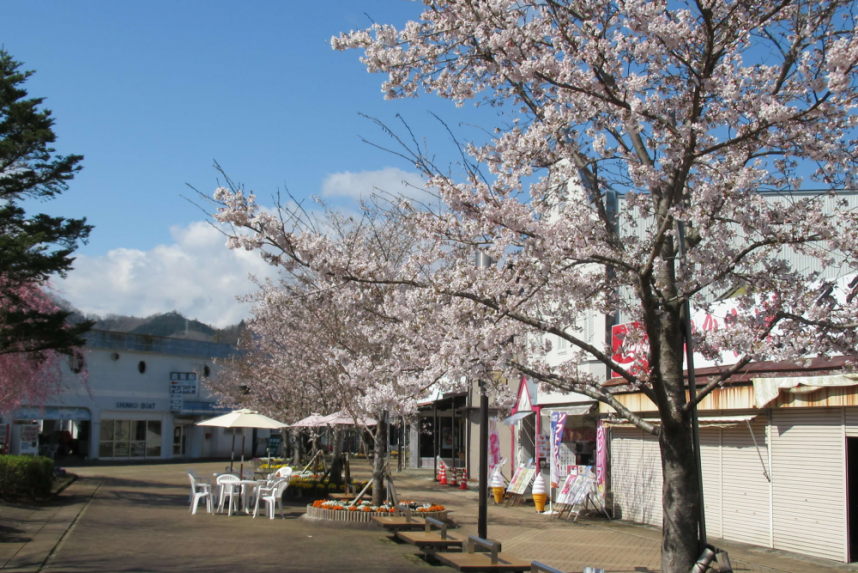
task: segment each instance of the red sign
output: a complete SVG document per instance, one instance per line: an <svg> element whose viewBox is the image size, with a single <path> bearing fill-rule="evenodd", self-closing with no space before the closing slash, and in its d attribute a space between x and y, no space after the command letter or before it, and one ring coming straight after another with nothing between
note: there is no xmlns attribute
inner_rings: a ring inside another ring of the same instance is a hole
<svg viewBox="0 0 858 573"><path fill-rule="evenodd" d="M649 349L647 337L638 321L612 326L612 359L632 374L636 375L649 371L648 355ZM619 376L614 371L613 376Z"/></svg>

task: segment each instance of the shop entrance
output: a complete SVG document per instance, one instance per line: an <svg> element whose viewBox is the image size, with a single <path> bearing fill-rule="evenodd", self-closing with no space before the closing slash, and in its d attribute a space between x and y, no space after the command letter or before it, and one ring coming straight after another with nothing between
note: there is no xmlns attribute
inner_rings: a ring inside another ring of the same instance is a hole
<svg viewBox="0 0 858 573"><path fill-rule="evenodd" d="M190 429L190 425L176 423L174 426L173 447L173 457L181 457L187 455L187 446Z"/></svg>
<svg viewBox="0 0 858 573"><path fill-rule="evenodd" d="M847 498L848 520L849 554L850 562L858 561L858 438L851 438L846 438L847 448Z"/></svg>

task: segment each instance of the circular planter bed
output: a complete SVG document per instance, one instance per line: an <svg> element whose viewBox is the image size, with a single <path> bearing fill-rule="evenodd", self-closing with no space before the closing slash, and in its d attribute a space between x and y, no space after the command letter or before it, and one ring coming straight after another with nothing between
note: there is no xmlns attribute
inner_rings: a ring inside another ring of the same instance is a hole
<svg viewBox="0 0 858 573"><path fill-rule="evenodd" d="M356 511L322 508L318 508L308 504L306 514L307 518L338 522L361 524L370 524L372 517L381 516L391 516L397 514L392 511L372 511L354 510ZM431 517L443 521L447 519L447 510L420 512L414 512L415 517Z"/></svg>

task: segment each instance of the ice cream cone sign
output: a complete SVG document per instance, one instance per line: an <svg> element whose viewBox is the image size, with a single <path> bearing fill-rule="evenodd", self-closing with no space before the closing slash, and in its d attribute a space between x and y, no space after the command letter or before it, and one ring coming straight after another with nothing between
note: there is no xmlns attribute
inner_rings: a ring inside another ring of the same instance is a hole
<svg viewBox="0 0 858 573"><path fill-rule="evenodd" d="M496 504L502 503L505 491L506 486L503 477L500 472L495 472L490 483L495 500Z"/></svg>
<svg viewBox="0 0 858 573"><path fill-rule="evenodd" d="M537 473L536 477L533 483L532 490L532 496L537 512L544 512L545 504L547 500L547 494L544 480L541 473Z"/></svg>

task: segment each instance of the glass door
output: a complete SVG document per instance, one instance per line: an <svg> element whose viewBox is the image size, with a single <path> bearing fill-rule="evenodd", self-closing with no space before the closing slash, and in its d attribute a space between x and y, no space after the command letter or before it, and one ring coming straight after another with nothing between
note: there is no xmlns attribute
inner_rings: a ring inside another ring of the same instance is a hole
<svg viewBox="0 0 858 573"><path fill-rule="evenodd" d="M183 456L187 455L187 442L189 430L189 426L181 424L177 424L174 426L173 447L173 456Z"/></svg>

